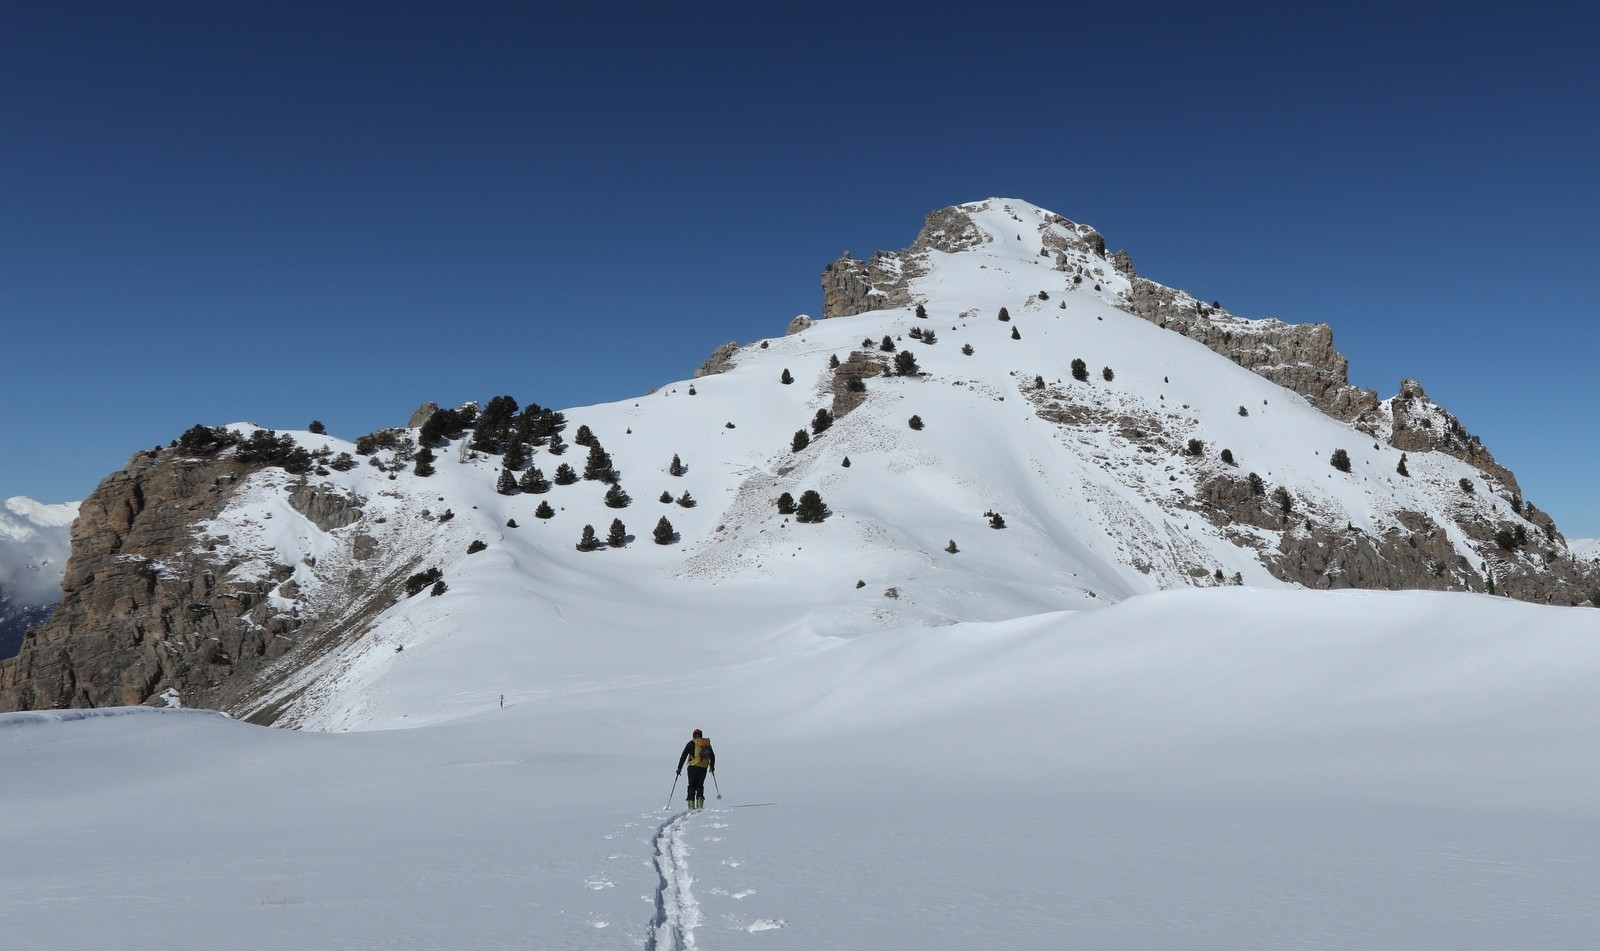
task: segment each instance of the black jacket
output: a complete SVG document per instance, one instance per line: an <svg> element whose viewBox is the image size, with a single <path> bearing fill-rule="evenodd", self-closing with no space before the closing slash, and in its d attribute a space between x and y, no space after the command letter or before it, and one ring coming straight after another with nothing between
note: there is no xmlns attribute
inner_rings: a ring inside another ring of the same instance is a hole
<svg viewBox="0 0 1600 951"><path fill-rule="evenodd" d="M693 753L694 743L694 739L691 739L685 746L680 756L677 768L677 771L681 773L685 763ZM715 753L708 741L706 753L710 772L715 773Z"/></svg>

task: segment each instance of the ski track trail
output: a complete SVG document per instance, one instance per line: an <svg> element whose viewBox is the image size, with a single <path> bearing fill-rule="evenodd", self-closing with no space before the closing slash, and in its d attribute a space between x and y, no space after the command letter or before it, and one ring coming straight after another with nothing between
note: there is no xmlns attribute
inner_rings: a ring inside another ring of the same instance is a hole
<svg viewBox="0 0 1600 951"><path fill-rule="evenodd" d="M645 943L646 951L686 951L695 947L694 930L702 923L702 913L690 887L693 881L687 860L690 850L685 840L685 831L691 813L685 811L664 822L659 828L654 840L656 866L659 878L656 896L656 910Z"/></svg>

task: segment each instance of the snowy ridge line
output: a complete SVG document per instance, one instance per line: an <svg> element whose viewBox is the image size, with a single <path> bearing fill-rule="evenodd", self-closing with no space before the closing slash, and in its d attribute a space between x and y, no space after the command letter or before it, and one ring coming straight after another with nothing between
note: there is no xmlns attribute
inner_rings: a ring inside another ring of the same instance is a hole
<svg viewBox="0 0 1600 951"><path fill-rule="evenodd" d="M654 840L655 862L659 877L656 898L656 911L647 935L645 945L646 951L684 951L695 947L693 930L701 923L702 914L690 887L693 880L687 865L688 847L684 840L683 831L690 814L686 810L660 825Z"/></svg>

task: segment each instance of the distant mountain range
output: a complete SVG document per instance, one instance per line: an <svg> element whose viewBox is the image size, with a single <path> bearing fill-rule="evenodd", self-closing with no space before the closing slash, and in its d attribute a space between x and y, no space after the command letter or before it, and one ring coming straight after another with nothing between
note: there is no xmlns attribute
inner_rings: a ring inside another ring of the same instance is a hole
<svg viewBox="0 0 1600 951"><path fill-rule="evenodd" d="M663 636L692 641L709 617L734 618L751 647L795 637L851 638L885 628L994 621L1101 606L1155 591L1193 587L1433 589L1493 593L1544 604L1591 604L1600 581L1590 548L1575 550L1464 425L1408 380L1389 398L1351 386L1328 327L1246 319L1143 277L1093 229L1022 201L998 198L934 211L911 246L858 261L847 254L824 269L822 318L794 317L784 335L720 347L698 373L627 401L557 411L506 396L455 409L424 405L407 425L349 441L317 432L271 433L249 425L194 429L167 448L140 453L85 500L61 609L0 672L0 709L172 702L220 708L259 721L328 728L397 724L420 696L480 694L509 669L538 670L545 681L580 680Z"/></svg>
<svg viewBox="0 0 1600 951"><path fill-rule="evenodd" d="M61 581L70 549L70 527L77 514L78 503L47 505L19 495L6 500L0 507L0 660L16 654L25 630L44 621L61 598Z"/></svg>

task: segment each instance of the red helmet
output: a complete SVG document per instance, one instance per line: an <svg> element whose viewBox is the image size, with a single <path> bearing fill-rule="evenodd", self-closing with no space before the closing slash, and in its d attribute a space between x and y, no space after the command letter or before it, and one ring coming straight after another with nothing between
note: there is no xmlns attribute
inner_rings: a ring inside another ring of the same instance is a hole
<svg viewBox="0 0 1600 951"><path fill-rule="evenodd" d="M698 737L702 736L702 731L697 728L693 730L693 736Z"/></svg>

